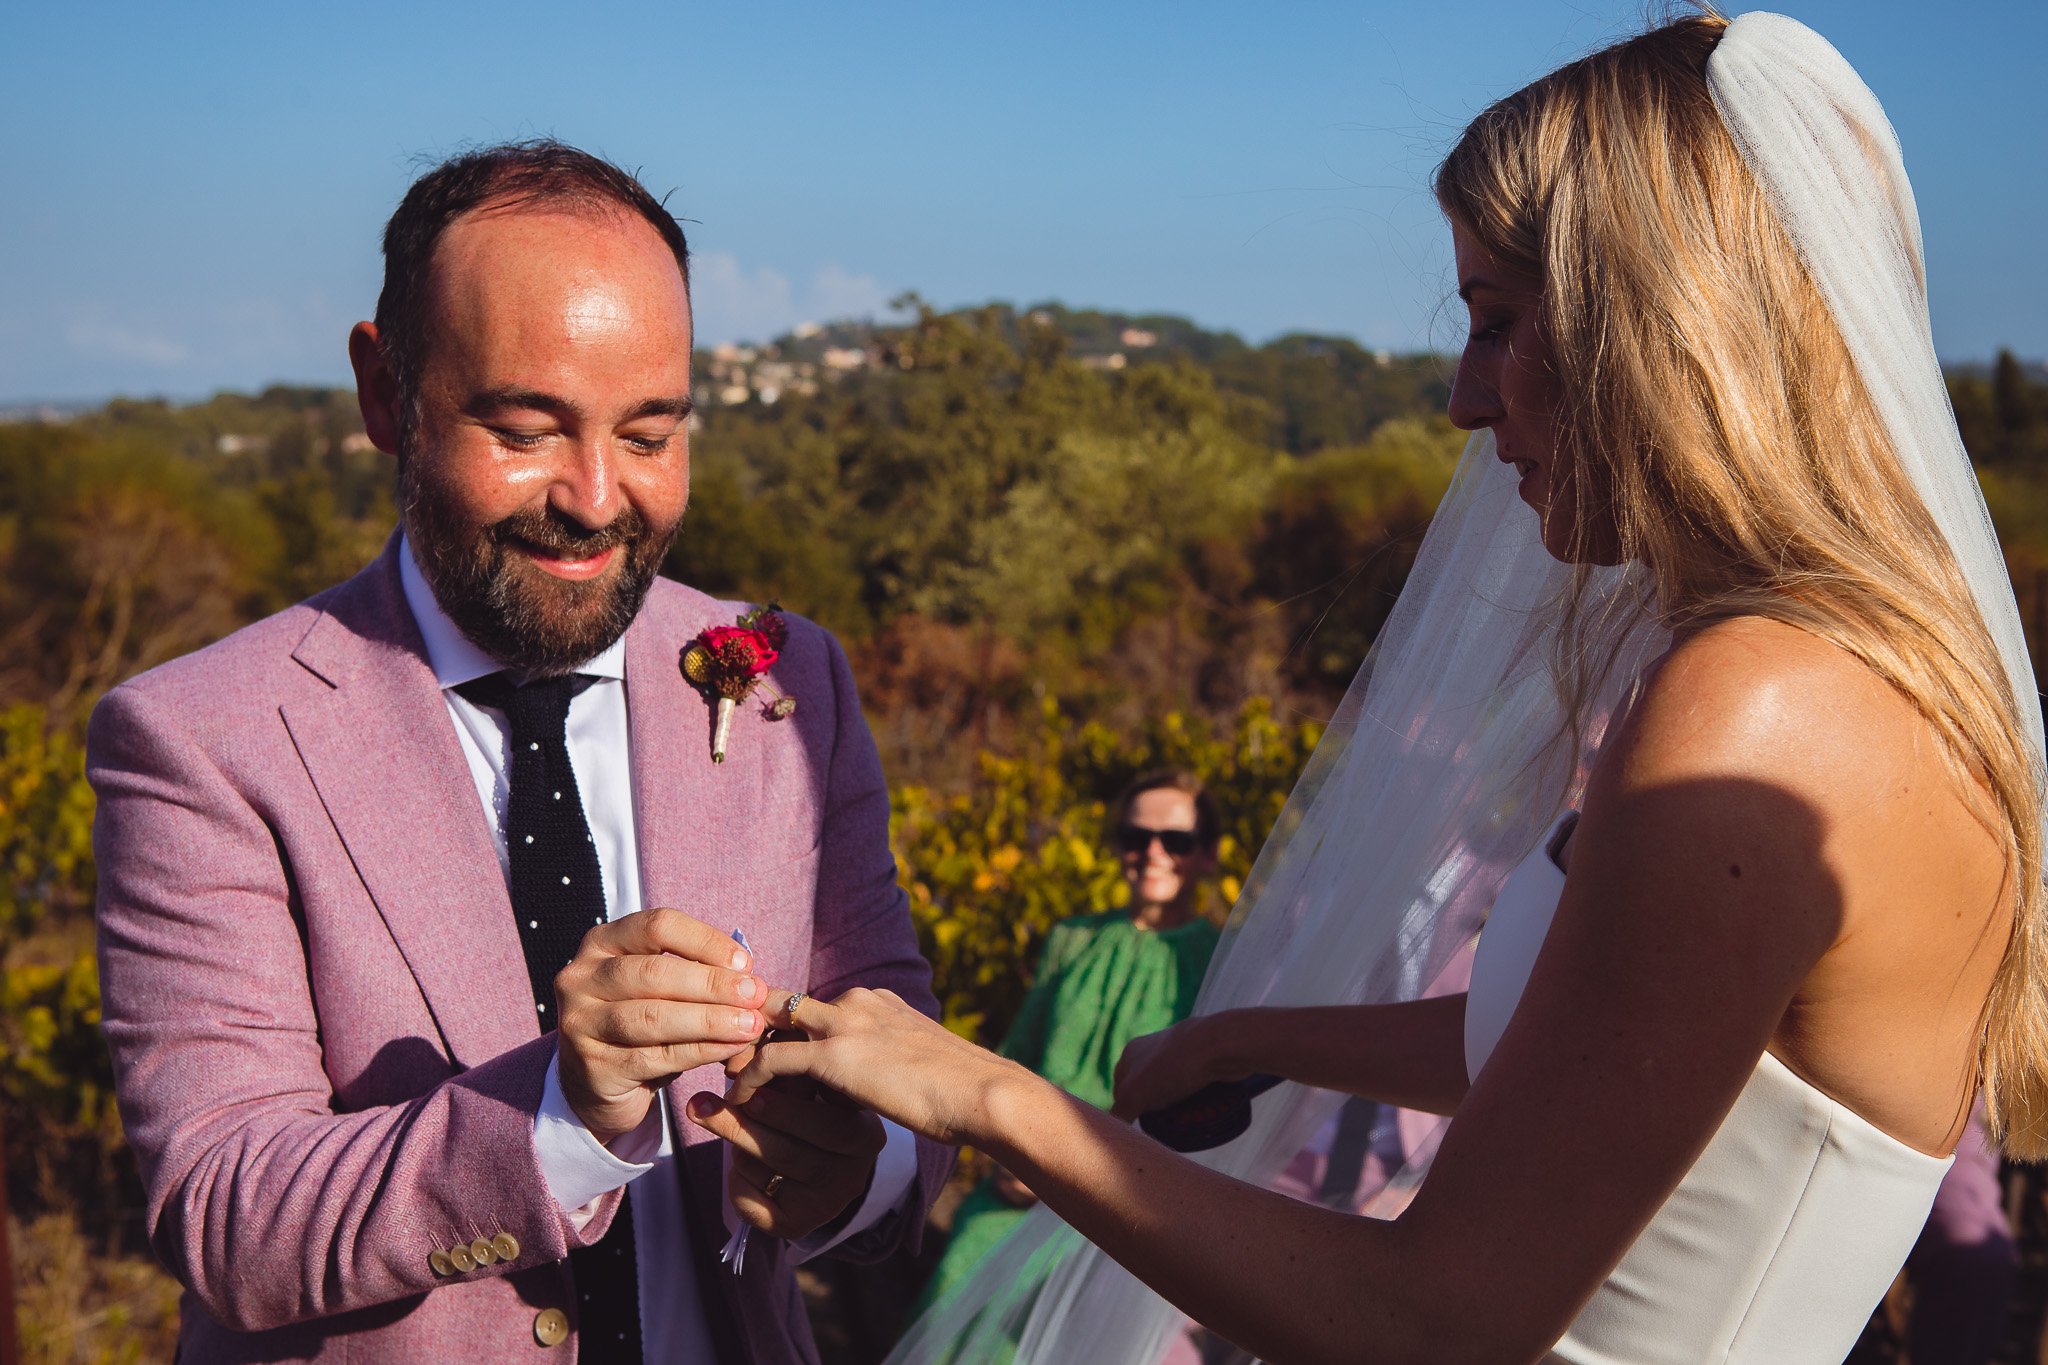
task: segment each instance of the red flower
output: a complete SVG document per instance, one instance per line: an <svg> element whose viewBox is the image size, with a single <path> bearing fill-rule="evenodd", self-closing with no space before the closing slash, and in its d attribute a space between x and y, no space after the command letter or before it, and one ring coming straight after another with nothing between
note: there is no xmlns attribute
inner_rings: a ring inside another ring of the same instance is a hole
<svg viewBox="0 0 2048 1365"><path fill-rule="evenodd" d="M764 672L776 662L779 652L761 631L737 627L715 626L706 629L699 638L712 656L721 672L741 679L750 680Z"/></svg>

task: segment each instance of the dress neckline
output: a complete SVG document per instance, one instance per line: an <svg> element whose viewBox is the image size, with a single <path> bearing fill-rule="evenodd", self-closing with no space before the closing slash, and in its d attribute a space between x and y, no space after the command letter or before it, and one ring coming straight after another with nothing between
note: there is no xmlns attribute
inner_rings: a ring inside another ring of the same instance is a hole
<svg viewBox="0 0 2048 1365"><path fill-rule="evenodd" d="M1891 1134L1802 1076L1781 1058L1766 1047L1757 1065L1758 1070L1768 1069L1828 1107L1837 1120L1848 1125L1855 1134L1880 1141L1902 1154L1946 1168L1953 1161L1953 1154L1942 1156L1926 1152ZM1575 833L1581 812L1575 808L1560 812L1523 864L1536 863L1551 875L1560 896L1568 873L1559 861L1559 854Z"/></svg>
<svg viewBox="0 0 2048 1365"><path fill-rule="evenodd" d="M1901 1155L1945 1170L1953 1162L1953 1155L1939 1156L1925 1152L1885 1131L1838 1099L1808 1081L1767 1048L1761 1055L1757 1070L1771 1072L1829 1108L1835 1122L1844 1125L1855 1135L1880 1142Z"/></svg>

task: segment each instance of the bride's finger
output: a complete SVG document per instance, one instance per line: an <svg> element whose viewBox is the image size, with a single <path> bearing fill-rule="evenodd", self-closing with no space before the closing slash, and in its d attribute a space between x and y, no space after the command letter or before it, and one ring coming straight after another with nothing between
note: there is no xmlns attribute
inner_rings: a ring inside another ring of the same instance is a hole
<svg viewBox="0 0 2048 1365"><path fill-rule="evenodd" d="M812 1038L829 1037L842 1012L841 1008L809 994L776 989L770 991L764 1010L777 1028L796 1028ZM788 1006L793 999L799 1002L793 1016Z"/></svg>
<svg viewBox="0 0 2048 1365"><path fill-rule="evenodd" d="M775 1041L757 1047L753 1059L733 1077L725 1098L729 1106L743 1105L762 1087L780 1076L808 1076L814 1074L810 1065L817 1060L815 1043ZM799 1010L808 1016L810 1003L807 999Z"/></svg>

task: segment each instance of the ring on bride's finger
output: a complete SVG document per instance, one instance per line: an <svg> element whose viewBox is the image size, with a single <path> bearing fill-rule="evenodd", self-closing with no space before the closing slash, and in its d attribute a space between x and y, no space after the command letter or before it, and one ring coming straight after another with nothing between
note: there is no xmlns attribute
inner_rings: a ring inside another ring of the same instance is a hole
<svg viewBox="0 0 2048 1365"><path fill-rule="evenodd" d="M791 995L785 1005L785 1014L792 1027L800 1027L796 1017L797 1009L806 998L806 994L802 992L796 992Z"/></svg>
<svg viewBox="0 0 2048 1365"><path fill-rule="evenodd" d="M778 1191L785 1181L786 1177L778 1172L770 1176L763 1189L764 1197L774 1201Z"/></svg>

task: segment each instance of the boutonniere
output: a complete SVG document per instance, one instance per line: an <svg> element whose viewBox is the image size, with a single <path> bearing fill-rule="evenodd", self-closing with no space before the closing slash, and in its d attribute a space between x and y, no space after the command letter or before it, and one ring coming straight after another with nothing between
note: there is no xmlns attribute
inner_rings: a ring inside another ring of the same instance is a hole
<svg viewBox="0 0 2048 1365"><path fill-rule="evenodd" d="M772 700L765 709L770 718L780 719L792 714L796 706L795 697L779 694L765 683L764 674L777 660L789 630L777 603L771 602L740 615L735 626L711 626L702 631L682 652L680 664L684 677L717 704L712 756L714 763L723 763L733 713L739 703L760 687L768 692Z"/></svg>

